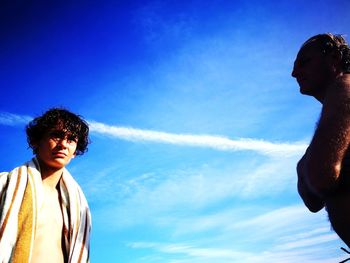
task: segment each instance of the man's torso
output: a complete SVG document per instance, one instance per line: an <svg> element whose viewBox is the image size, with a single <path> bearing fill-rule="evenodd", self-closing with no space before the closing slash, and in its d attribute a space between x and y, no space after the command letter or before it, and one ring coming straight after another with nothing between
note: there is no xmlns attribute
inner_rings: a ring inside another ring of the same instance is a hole
<svg viewBox="0 0 350 263"><path fill-rule="evenodd" d="M37 225L35 237L33 247L33 253L31 258L31 262L40 263L52 262L55 263L60 263L64 262L64 259L62 247L62 238L63 220L62 213L59 200L59 195L57 190L52 190L44 186L44 200L42 205L38 211Z"/></svg>
<svg viewBox="0 0 350 263"><path fill-rule="evenodd" d="M343 160L341 173L339 180L339 186L335 193L327 197L326 203L326 207L329 217L331 223L333 228L346 244L350 247L350 150L348 150Z"/></svg>

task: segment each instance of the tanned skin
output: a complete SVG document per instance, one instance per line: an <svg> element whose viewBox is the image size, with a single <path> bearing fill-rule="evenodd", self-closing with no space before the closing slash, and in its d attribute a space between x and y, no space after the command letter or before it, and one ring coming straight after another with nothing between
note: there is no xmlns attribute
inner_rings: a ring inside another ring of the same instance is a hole
<svg viewBox="0 0 350 263"><path fill-rule="evenodd" d="M46 133L36 146L37 151L36 155L40 165L42 180L43 191L44 195L43 202L38 209L38 219L31 260L32 263L47 263L49 258L52 263L61 263L66 262L66 256L62 245L63 217L60 202L59 182L64 168L70 161L74 157L77 146L77 139L73 138L59 130L52 130Z"/></svg>
<svg viewBox="0 0 350 263"><path fill-rule="evenodd" d="M350 247L350 156L349 148L350 138L350 74L344 71L342 64L342 53L336 49L325 51L317 41L311 41L300 49L294 64L292 75L298 82L301 94L312 96L322 103L322 110L318 125L308 149L297 165L298 183L298 190L299 194L310 211L317 212L326 207L332 227L342 240Z"/></svg>

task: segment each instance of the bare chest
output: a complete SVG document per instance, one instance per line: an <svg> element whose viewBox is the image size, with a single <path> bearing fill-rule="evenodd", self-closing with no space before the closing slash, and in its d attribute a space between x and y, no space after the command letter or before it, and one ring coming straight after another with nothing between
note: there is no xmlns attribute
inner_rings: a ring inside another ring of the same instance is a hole
<svg viewBox="0 0 350 263"><path fill-rule="evenodd" d="M38 209L37 224L35 236L34 243L32 258L32 262L60 262L60 263L64 262L62 247L62 238L63 220L61 208L59 200L59 196L57 191L48 190L44 188L44 200L42 204Z"/></svg>

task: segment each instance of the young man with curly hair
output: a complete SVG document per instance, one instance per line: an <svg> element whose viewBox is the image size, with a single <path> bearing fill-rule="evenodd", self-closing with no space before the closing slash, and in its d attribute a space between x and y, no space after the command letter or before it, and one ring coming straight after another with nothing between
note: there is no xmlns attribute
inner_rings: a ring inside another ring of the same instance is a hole
<svg viewBox="0 0 350 263"><path fill-rule="evenodd" d="M49 110L41 116L34 119L26 126L27 140L29 145L33 150L35 157L30 161L8 173L0 173L0 262L17 262L21 263L32 262L39 263L48 262L53 263L74 262L89 262L89 238L91 227L91 218L89 208L85 197L81 189L65 167L76 155L81 155L86 152L89 141L88 135L89 129L87 123L79 116L64 109L54 108Z"/></svg>
<svg viewBox="0 0 350 263"><path fill-rule="evenodd" d="M301 94L312 96L322 103L322 112L316 129L310 144L304 155L297 165L298 183L298 191L306 206L313 212L317 212L325 207L328 213L332 227L349 248L350 246L350 151L349 147L350 141L350 48L343 36L327 33L313 36L303 44L295 60L292 75L298 82Z"/></svg>

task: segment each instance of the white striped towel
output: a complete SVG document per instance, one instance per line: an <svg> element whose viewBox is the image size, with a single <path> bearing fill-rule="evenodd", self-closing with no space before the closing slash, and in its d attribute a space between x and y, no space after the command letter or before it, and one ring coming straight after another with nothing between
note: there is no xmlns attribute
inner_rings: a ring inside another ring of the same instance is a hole
<svg viewBox="0 0 350 263"><path fill-rule="evenodd" d="M37 159L33 158L32 160L8 173L0 173L0 263L19 263L30 262L37 221L37 209L43 201L43 191L42 182L39 165ZM76 263L89 262L89 246L91 226L91 217L89 208L85 197L80 187L70 174L67 169L64 169L60 182L61 207L63 214L63 231L65 248L69 263Z"/></svg>

